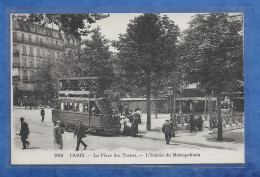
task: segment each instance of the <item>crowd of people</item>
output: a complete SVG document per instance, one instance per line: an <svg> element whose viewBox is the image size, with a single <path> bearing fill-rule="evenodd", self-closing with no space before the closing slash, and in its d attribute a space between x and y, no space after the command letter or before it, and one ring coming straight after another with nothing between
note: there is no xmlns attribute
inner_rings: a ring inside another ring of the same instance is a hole
<svg viewBox="0 0 260 177"><path fill-rule="evenodd" d="M121 118L121 121L120 121L123 131L122 130L123 135L129 136L131 135L132 137L136 137L138 133L138 124L142 123L141 122L141 114L139 112L135 112L133 113L131 109L128 113L128 114L123 115L119 118Z"/></svg>
<svg viewBox="0 0 260 177"><path fill-rule="evenodd" d="M187 127L187 129L189 129L191 133L194 131L203 131L203 122L201 114L200 116L199 114L197 118L194 117L196 116L192 113L189 114L189 119L188 123L189 123Z"/></svg>

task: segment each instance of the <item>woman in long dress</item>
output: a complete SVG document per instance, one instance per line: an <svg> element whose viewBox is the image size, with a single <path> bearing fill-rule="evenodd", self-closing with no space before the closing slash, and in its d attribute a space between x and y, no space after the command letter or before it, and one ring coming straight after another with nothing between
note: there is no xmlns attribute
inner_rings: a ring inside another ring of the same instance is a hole
<svg viewBox="0 0 260 177"><path fill-rule="evenodd" d="M54 141L55 149L63 149L63 144L62 135L64 132L65 125L62 123L58 123L58 126L55 126L53 130L54 136Z"/></svg>

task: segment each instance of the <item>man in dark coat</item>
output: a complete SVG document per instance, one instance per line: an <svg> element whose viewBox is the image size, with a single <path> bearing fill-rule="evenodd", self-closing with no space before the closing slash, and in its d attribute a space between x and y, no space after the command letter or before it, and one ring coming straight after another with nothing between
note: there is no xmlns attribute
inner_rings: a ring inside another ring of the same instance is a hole
<svg viewBox="0 0 260 177"><path fill-rule="evenodd" d="M77 123L76 128L74 134L74 138L77 134L77 142L76 151L80 150L79 149L80 143L84 146L84 150L85 150L87 146L82 140L82 138L86 137L85 130L86 132L86 129L80 120L78 120Z"/></svg>
<svg viewBox="0 0 260 177"><path fill-rule="evenodd" d="M44 120L45 112L44 108L42 108L40 114L41 112L42 120L41 122L45 121Z"/></svg>
<svg viewBox="0 0 260 177"><path fill-rule="evenodd" d="M123 114L123 105L121 103L119 106L119 110L121 117Z"/></svg>
<svg viewBox="0 0 260 177"><path fill-rule="evenodd" d="M198 131L202 131L203 129L203 122L201 114L198 119L196 121L197 126L198 130Z"/></svg>
<svg viewBox="0 0 260 177"><path fill-rule="evenodd" d="M21 127L20 131L19 136L21 136L21 140L23 144L23 148L21 149L25 149L30 145L29 141L25 140L28 139L29 131L28 125L25 121L24 123L24 119L22 116L20 119L21 123Z"/></svg>
<svg viewBox="0 0 260 177"><path fill-rule="evenodd" d="M162 131L165 135L166 144L169 144L171 138L171 134L175 131L173 129L173 125L170 121L169 123L169 120L166 120L164 124L163 123Z"/></svg>
<svg viewBox="0 0 260 177"><path fill-rule="evenodd" d="M138 113L134 113L134 117L131 125L131 135L132 137L136 137L136 136L138 133Z"/></svg>
<svg viewBox="0 0 260 177"><path fill-rule="evenodd" d="M190 131L192 134L193 130L196 131L195 126L195 121L194 114L192 113L190 113L189 118L189 122L188 122L190 126Z"/></svg>

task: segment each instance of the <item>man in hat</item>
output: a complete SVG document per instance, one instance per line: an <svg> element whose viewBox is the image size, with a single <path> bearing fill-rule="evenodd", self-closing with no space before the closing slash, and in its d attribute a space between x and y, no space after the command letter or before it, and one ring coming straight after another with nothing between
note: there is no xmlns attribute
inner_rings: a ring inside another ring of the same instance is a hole
<svg viewBox="0 0 260 177"><path fill-rule="evenodd" d="M40 114L41 112L42 120L41 122L45 121L44 120L45 112L44 108L42 108Z"/></svg>
<svg viewBox="0 0 260 177"><path fill-rule="evenodd" d="M28 139L29 131L28 125L25 121L24 123L24 119L22 116L20 119L21 123L21 127L20 131L19 136L21 136L21 140L23 144L23 148L21 149L26 149L30 144L30 142L25 139Z"/></svg>
<svg viewBox="0 0 260 177"><path fill-rule="evenodd" d="M119 110L121 117L123 114L123 107L122 102L119 106Z"/></svg>
<svg viewBox="0 0 260 177"><path fill-rule="evenodd" d="M162 130L162 131L165 135L166 144L169 144L171 138L171 134L174 132L173 128L173 124L168 120L167 119L163 125Z"/></svg>
<svg viewBox="0 0 260 177"><path fill-rule="evenodd" d="M192 111L189 115L189 121L188 122L190 126L190 131L192 134L193 130L196 131L195 126L195 120L193 112Z"/></svg>
<svg viewBox="0 0 260 177"><path fill-rule="evenodd" d="M77 123L74 134L74 139L77 134L77 142L76 151L80 150L79 149L80 143L84 146L84 150L85 150L87 146L82 140L82 138L86 137L85 131L86 129L80 120L77 120Z"/></svg>

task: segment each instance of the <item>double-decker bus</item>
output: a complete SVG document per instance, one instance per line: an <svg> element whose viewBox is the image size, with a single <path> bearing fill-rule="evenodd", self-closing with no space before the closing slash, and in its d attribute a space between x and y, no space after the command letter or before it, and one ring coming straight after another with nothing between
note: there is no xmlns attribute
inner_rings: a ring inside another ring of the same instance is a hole
<svg viewBox="0 0 260 177"><path fill-rule="evenodd" d="M73 131L75 128L77 120L79 120L90 130L95 130L96 132L113 133L117 133L120 128L120 118L114 115L112 111L112 105L108 96L109 92L109 84L111 83L108 78L88 77L79 77L73 78L58 79L58 100L57 105L52 112L52 121L60 121L66 124L66 131Z"/></svg>

